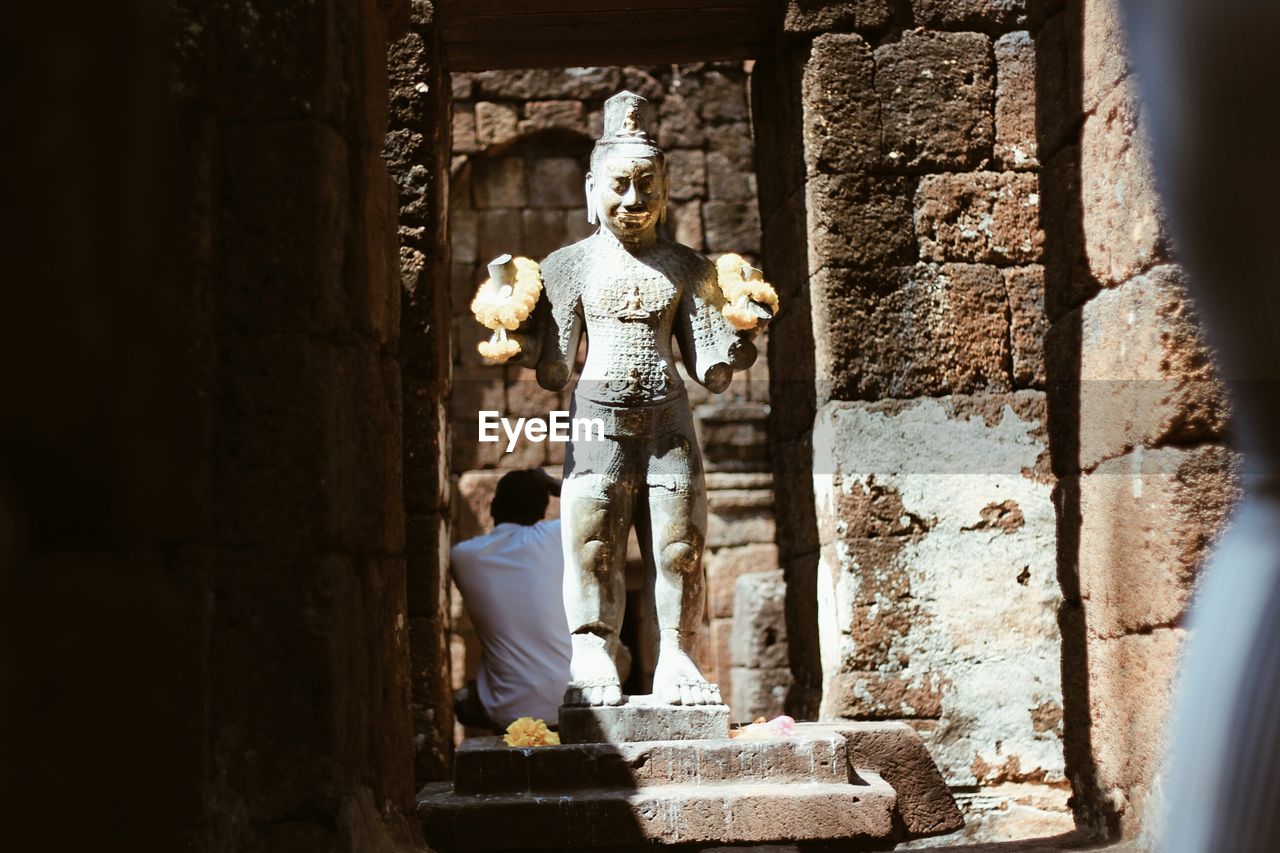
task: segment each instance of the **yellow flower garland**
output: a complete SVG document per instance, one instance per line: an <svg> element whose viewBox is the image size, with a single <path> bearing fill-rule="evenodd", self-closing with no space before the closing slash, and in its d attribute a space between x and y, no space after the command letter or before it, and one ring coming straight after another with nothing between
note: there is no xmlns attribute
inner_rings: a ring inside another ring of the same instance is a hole
<svg viewBox="0 0 1280 853"><path fill-rule="evenodd" d="M779 300L775 289L761 278L747 278L743 269L752 269L739 254L729 253L720 257L716 262L718 282L726 301L722 313L736 329L742 331L752 329L759 325L761 318L752 309L751 302L761 303L768 306L773 314L777 313Z"/></svg>
<svg viewBox="0 0 1280 853"><path fill-rule="evenodd" d="M516 282L511 288L495 284L492 279L486 279L479 287L470 308L477 321L491 330L503 329L514 331L529 317L542 291L543 284L538 263L527 257L517 257L513 259L516 269Z"/></svg>
<svg viewBox="0 0 1280 853"><path fill-rule="evenodd" d="M514 331L528 319L539 299L543 286L539 264L526 256L512 259L516 269L515 283L511 286L496 284L492 278L485 280L479 287L470 307L477 321L494 332L490 339L479 343L476 348L483 358L499 362L506 362L521 352L520 342L507 336L507 331Z"/></svg>
<svg viewBox="0 0 1280 853"><path fill-rule="evenodd" d="M535 719L526 716L517 719L509 725L503 738L505 744L510 747L518 747L556 745L560 745L560 739L558 733L550 731L545 722L540 719Z"/></svg>

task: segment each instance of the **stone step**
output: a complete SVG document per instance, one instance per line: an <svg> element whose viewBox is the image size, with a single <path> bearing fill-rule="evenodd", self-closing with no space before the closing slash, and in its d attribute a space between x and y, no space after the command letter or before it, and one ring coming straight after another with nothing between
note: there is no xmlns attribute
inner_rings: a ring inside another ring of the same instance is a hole
<svg viewBox="0 0 1280 853"><path fill-rule="evenodd" d="M818 729L787 739L753 740L736 739L663 741L514 748L505 746L500 737L472 738L463 742L455 755L455 786L458 794L483 794L567 791L614 787L629 788L671 784L702 785L755 782L846 784L850 779L845 738L837 733Z"/></svg>
<svg viewBox="0 0 1280 853"><path fill-rule="evenodd" d="M611 706L561 706L559 713L559 729L561 742L567 744L641 742L676 740L723 739L728 736L730 727L728 706L723 704L690 706L671 705L658 700L652 695L625 696L622 704Z"/></svg>
<svg viewBox="0 0 1280 853"><path fill-rule="evenodd" d="M419 794L418 809L427 842L438 851L523 850L558 848L620 847L642 844L723 844L782 841L890 839L893 835L894 790L875 773L859 771L856 783L730 783L706 785L684 784L605 788L556 793L456 794L449 782L428 786Z"/></svg>

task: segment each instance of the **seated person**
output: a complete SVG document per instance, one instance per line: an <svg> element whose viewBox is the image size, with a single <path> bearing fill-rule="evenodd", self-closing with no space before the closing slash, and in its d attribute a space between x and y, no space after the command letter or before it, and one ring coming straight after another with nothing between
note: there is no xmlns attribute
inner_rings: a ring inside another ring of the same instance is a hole
<svg viewBox="0 0 1280 853"><path fill-rule="evenodd" d="M563 557L560 520L543 521L550 494L559 495L560 483L539 469L509 472L499 482L490 508L495 527L491 532L457 544L451 551L451 570L481 645L481 658L475 680L455 696L455 714L465 726L502 731L518 717L531 716L555 726L569 675L571 645L562 596Z"/></svg>

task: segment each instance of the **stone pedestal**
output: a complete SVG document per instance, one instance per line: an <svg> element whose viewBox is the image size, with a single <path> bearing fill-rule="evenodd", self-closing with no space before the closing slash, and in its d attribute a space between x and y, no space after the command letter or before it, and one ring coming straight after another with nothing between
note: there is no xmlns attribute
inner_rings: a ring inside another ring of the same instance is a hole
<svg viewBox="0 0 1280 853"><path fill-rule="evenodd" d="M729 737L729 709L727 705L689 706L674 706L656 701L651 695L629 696L626 702L619 706L585 707L561 706L559 713L559 733L563 744L603 743L626 743L650 741L724 739Z"/></svg>
<svg viewBox="0 0 1280 853"><path fill-rule="evenodd" d="M684 849L730 844L805 841L841 841L842 849L887 850L904 840L954 831L963 825L953 799L915 732L903 724L886 724L831 727L801 723L795 737L759 741L727 739L568 744L563 746L508 748L496 737L467 739L456 754L454 783L429 784L417 798L425 837L434 850L451 851L566 849L652 850L654 845L678 845Z"/></svg>

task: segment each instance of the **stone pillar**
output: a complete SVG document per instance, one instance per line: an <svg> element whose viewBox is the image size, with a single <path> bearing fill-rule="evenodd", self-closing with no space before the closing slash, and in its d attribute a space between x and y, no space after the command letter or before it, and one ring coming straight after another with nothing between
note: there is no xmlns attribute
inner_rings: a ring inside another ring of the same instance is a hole
<svg viewBox="0 0 1280 853"><path fill-rule="evenodd" d="M1042 221L1035 32L1044 11L1022 3L890 3L788 4L780 51L757 65L755 95L758 111L773 110L759 131L765 262L788 269L779 293L800 314L774 323L772 376L775 413L771 426L779 501L780 556L788 577L788 625L797 697L820 684L822 717L907 719L923 733L950 784L977 787L965 801L975 839L999 840L1070 828L1063 761L1057 578L1043 347L1046 245ZM987 605L996 608L988 619L972 615Z"/></svg>
<svg viewBox="0 0 1280 853"><path fill-rule="evenodd" d="M420 783L448 777L453 747L453 719L450 684L448 565L452 498L447 401L451 388L452 337L450 333L449 246L446 221L449 151L449 88L437 46L434 21L419 7L410 20L410 31L392 46L388 59L391 85L391 127L386 137L386 156L399 190L400 321L404 443L402 458L408 568L408 629L411 645L415 775Z"/></svg>
<svg viewBox="0 0 1280 853"><path fill-rule="evenodd" d="M171 546L201 608L189 621L201 635L199 654L185 665L202 692L195 715L204 796L189 841L195 849L410 849L413 797L403 464L400 301L396 263L396 191L382 156L387 123L387 48L406 10L398 4L369 1L352 4L231 4L215 13L189 4L174 23L181 35L175 96L183 125L202 130L181 176L195 192L175 204L190 229L182 246L192 277L173 276L174 286L189 288L188 309L207 324L188 346L200 358L188 368L203 419L196 458L204 461L192 487L208 516Z"/></svg>
<svg viewBox="0 0 1280 853"><path fill-rule="evenodd" d="M1066 602L1064 610L1068 759L1080 823L1097 833L1135 837L1157 800L1167 711L1185 631L1181 628L1199 564L1236 498L1232 455L1225 445L1227 405L1185 287L1183 270L1172 260L1168 232L1150 161L1144 119L1113 0L1087 0L1045 22L1037 58L1047 69L1042 86L1055 87L1054 112L1042 122L1046 168L1045 205L1060 212L1048 225L1047 241L1056 260L1048 284L1051 327L1047 339L1047 364L1054 418L1053 459L1059 479L1060 559Z"/></svg>

